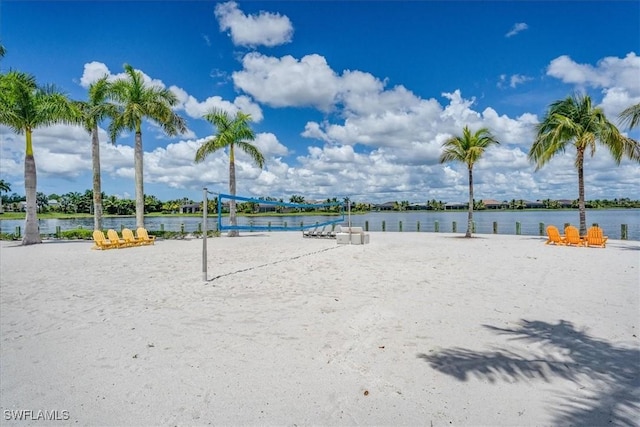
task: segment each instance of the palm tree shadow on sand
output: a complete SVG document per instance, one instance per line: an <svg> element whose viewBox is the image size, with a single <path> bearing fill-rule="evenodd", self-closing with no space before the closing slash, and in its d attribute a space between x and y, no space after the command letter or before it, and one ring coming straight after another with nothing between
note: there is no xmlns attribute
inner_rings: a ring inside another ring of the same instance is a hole
<svg viewBox="0 0 640 427"><path fill-rule="evenodd" d="M472 375L494 382L503 379L511 381L528 381L534 379L549 381L554 377L570 380L579 385L586 381L593 384L591 396L559 396L554 409L554 425L598 426L603 425L620 425L637 426L640 414L640 349L619 347L609 342L592 337L576 329L572 323L562 320L555 324L539 321L520 320L519 326L512 329L505 329L487 325L483 326L498 334L509 335L515 340L540 344L545 353L542 357L538 354L529 356L502 349L491 352L480 352L458 348L448 349L430 354L418 354L418 358L425 359L434 369L454 377L461 381L466 381ZM562 359L557 357L560 351L563 355Z"/></svg>

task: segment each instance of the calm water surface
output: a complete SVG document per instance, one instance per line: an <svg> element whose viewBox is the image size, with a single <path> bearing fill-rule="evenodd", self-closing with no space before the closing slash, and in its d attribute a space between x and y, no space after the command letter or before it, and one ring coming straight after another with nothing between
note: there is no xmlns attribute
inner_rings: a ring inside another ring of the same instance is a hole
<svg viewBox="0 0 640 427"><path fill-rule="evenodd" d="M370 231L382 231L384 222L385 231L398 232L402 222L402 231L413 232L418 231L418 223L421 232L447 232L453 232L453 222L457 223L457 233L464 233L466 229L467 211L445 212L419 211L407 211L403 212L374 212L351 216L351 225L356 226L368 227ZM520 223L522 235L539 235L540 223L545 225L553 224L562 229L566 223L578 226L579 222L578 210L532 211L501 211L485 210L474 213L477 234L492 234L495 221L498 234L516 234L516 223ZM586 210L587 225L597 223L611 239L621 238L621 224L628 225L628 240L640 240L640 209L621 209L617 210ZM295 230L300 230L300 224L307 225L338 219L334 216L292 216L278 217L238 217L238 224L243 225L286 227ZM145 226L150 230L180 231L184 227L185 232L197 231L202 222L201 217L146 217ZM82 219L51 219L39 220L40 230L42 234L53 234L59 226L62 231L81 227L93 229L93 218ZM119 230L123 227L135 229L135 217L103 218L103 227ZM24 227L24 220L0 220L0 230L4 233L14 233L17 227ZM215 229L217 224L217 216L210 216L208 220L208 229ZM346 214L341 224L347 224L349 218ZM228 218L224 217L223 224L227 224Z"/></svg>

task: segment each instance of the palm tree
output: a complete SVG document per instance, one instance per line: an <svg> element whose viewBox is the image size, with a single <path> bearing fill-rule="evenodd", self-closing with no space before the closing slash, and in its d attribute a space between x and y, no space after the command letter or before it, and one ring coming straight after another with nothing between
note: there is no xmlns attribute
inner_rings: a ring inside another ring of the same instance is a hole
<svg viewBox="0 0 640 427"><path fill-rule="evenodd" d="M0 213L4 212L2 205L2 193L11 191L11 188L10 183L3 180L0 180Z"/></svg>
<svg viewBox="0 0 640 427"><path fill-rule="evenodd" d="M624 110L620 113L619 117L621 124L626 125L631 129L637 126L640 122L640 104L636 104L629 107Z"/></svg>
<svg viewBox="0 0 640 427"><path fill-rule="evenodd" d="M109 95L110 85L106 76L89 85L88 94L88 101L84 102L79 102L78 105L82 113L82 120L85 130L91 134L93 182L94 230L102 230L102 216L103 212L101 182L100 161L100 143L98 133L98 127L100 122L108 117L114 117L117 113L117 107L113 104L107 101Z"/></svg>
<svg viewBox="0 0 640 427"><path fill-rule="evenodd" d="M255 138L255 134L249 125L251 119L251 115L240 112L237 112L233 120L226 111L216 109L212 109L203 117L217 128L217 134L210 139L204 142L202 146L197 150L195 159L196 163L202 162L207 155L221 149L229 148L229 189L231 197L236 195L235 156L235 148L236 146L249 155L256 164L261 168L264 166L264 157L257 147L251 143ZM235 199L231 199L229 206L230 209L229 220L232 227L237 225ZM228 232L228 237L234 237L239 235L238 231L233 229Z"/></svg>
<svg viewBox="0 0 640 427"><path fill-rule="evenodd" d="M5 47L1 44L0 45L0 58L4 57L6 53L6 51Z"/></svg>
<svg viewBox="0 0 640 427"><path fill-rule="evenodd" d="M468 126L464 126L462 136L454 136L445 141L443 144L444 151L440 158L440 163L455 161L463 163L468 167L469 190L468 219L468 225L465 237L471 237L473 218L473 167L476 161L480 159L489 145L499 143L487 128L482 128L472 134Z"/></svg>
<svg viewBox="0 0 640 427"><path fill-rule="evenodd" d="M528 155L530 161L535 162L537 171L558 153L565 152L568 145L573 145L576 150L575 166L578 171L578 204L581 236L586 234L586 223L584 185L584 157L587 150L592 156L595 154L597 142L607 147L617 164L626 156L633 160L640 161L640 144L636 141L621 134L614 124L609 121L601 108L593 107L590 96L577 94L553 103L543 118L542 122L537 125L537 134Z"/></svg>
<svg viewBox="0 0 640 427"><path fill-rule="evenodd" d="M143 152L141 127L143 119L149 119L159 124L167 135L173 136L186 131L185 121L170 108L179 102L176 97L170 90L144 84L142 73L134 70L130 64L124 64L126 76L113 82L109 91L109 96L116 102L120 104L120 110L113 119L109 128L112 144L123 130L135 131L134 159L136 204L136 227L144 227L144 199L143 176Z"/></svg>
<svg viewBox="0 0 640 427"><path fill-rule="evenodd" d="M73 124L78 123L79 112L65 95L52 86L39 87L32 75L16 71L11 71L6 74L0 75L0 124L4 124L18 134L26 134L25 165L26 218L25 229L22 245L41 243L41 239L38 229L37 215L36 188L37 181L35 160L33 152L32 133L37 127L48 126L57 123Z"/></svg>

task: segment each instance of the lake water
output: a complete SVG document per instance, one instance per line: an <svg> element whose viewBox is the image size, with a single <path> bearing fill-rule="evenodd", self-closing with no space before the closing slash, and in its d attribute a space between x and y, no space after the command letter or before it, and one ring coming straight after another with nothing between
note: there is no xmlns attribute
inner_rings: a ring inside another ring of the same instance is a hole
<svg viewBox="0 0 640 427"><path fill-rule="evenodd" d="M403 212L372 212L365 214L351 215L351 225L364 227L368 226L369 231L382 231L384 222L385 231L398 232L402 224L402 231L409 232L418 231L418 224L421 232L435 232L437 227L439 232L452 232L454 220L457 224L457 233L464 233L466 229L467 211L405 211ZM540 223L547 225L552 224L563 230L565 223L579 226L579 215L577 210L543 210L508 211L486 210L474 212L474 220L477 234L492 234L495 221L498 234L516 234L516 223L520 223L521 235L539 235ZM587 226L597 223L611 239L619 239L621 235L621 224L627 224L628 240L640 240L640 209L620 209L616 210L586 210ZM292 230L300 230L300 224L309 225L339 219L334 216L300 216L292 215L279 217L238 217L238 225L271 226L274 230L284 226ZM185 232L197 231L202 222L202 217L166 217L145 217L145 227L150 230L180 231L183 226ZM51 219L39 220L41 234L54 234L58 225L62 231L81 227L89 229L93 229L93 218L82 219ZM119 230L123 227L135 229L135 217L109 217L103 219L103 227ZM24 220L0 220L0 230L4 233L14 233L17 227L24 228ZM217 224L217 216L209 216L208 221L208 229L215 229ZM345 215L341 224L347 224L349 215ZM227 224L228 218L224 217L223 224Z"/></svg>

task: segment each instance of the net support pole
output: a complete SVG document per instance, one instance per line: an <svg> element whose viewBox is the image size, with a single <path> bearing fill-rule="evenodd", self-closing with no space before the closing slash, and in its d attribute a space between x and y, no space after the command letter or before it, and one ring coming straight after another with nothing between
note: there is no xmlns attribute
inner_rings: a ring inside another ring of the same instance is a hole
<svg viewBox="0 0 640 427"><path fill-rule="evenodd" d="M207 219L208 211L207 213L208 205L207 194L208 192L206 186L203 190L203 218L202 222L203 236L202 263L203 281L207 282Z"/></svg>
<svg viewBox="0 0 640 427"><path fill-rule="evenodd" d="M353 243L352 242L352 238L351 219L351 203L350 199L347 200L348 216L349 236L349 244Z"/></svg>

